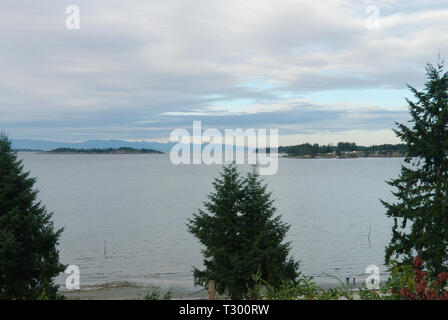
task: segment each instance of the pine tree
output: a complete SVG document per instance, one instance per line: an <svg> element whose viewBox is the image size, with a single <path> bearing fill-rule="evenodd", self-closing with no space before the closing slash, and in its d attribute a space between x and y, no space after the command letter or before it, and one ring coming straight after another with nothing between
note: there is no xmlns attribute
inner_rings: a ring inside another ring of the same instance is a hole
<svg viewBox="0 0 448 320"><path fill-rule="evenodd" d="M59 261L59 254L56 248L62 229L55 231L51 220L52 214L47 212L46 208L37 199L38 191L33 188L36 179L29 177L29 172L24 171L22 162L11 148L11 144L7 137L4 133L0 133L0 299L37 299L43 297L51 299L59 297L53 278L65 268Z"/></svg>
<svg viewBox="0 0 448 320"><path fill-rule="evenodd" d="M398 200L395 204L382 201L387 210L387 216L393 218L392 236L391 241L387 247L385 259L388 264L393 258L403 264L411 264L413 257L419 255L425 262L426 268L436 274L447 270L448 250L448 161L447 157L448 143L448 73L444 73L443 62L439 62L436 67L428 64L426 68L428 78L423 91L419 91L411 86L407 86L416 98L415 102L407 100L412 118L409 122L412 126L397 123L398 129L394 131L399 138L406 143L408 150L404 165L402 165L399 177L388 182L394 189L393 193Z"/></svg>
<svg viewBox="0 0 448 320"><path fill-rule="evenodd" d="M235 165L224 166L221 176L213 182L215 191L208 195L209 200L203 204L208 211L199 210L188 223L188 229L205 247L202 251L204 258L205 270L194 269L194 274L197 284L205 286L212 279L215 283L215 289L220 294L225 294L234 299L248 298L249 290L255 286L253 275L261 272L261 278L268 281L274 286L279 285L281 281L294 281L298 275L298 264L291 259L288 260L289 243L282 243L289 226L282 223L279 216L273 217L276 210L272 205L271 194L266 191L266 185L262 185L257 174L253 172L249 174L246 179L242 179Z"/></svg>
<svg viewBox="0 0 448 320"><path fill-rule="evenodd" d="M246 270L259 270L261 273L261 278L266 281L271 285L275 287L279 286L283 281L293 281L299 276L298 265L292 258L288 258L290 247L290 243L283 241L290 227L291 226L281 221L281 215L275 215L276 209L273 205L274 201L271 199L272 193L267 190L267 185L263 183L254 167L244 181L242 201L241 200L242 226L241 236L245 246L245 256L243 260Z"/></svg>

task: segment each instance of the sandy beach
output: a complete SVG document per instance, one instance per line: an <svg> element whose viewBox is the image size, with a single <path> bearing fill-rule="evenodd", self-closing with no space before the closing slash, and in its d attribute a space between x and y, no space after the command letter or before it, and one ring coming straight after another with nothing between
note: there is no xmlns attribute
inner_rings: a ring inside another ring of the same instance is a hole
<svg viewBox="0 0 448 320"><path fill-rule="evenodd" d="M69 300L143 300L146 294L157 288L158 287L144 286L128 283L123 283L121 284L116 284L103 286L82 288L79 290L73 290L61 289L60 292ZM181 290L175 290L172 294L172 299L192 300L199 299L207 299L208 296L206 291L203 291L193 294L189 292ZM162 296L166 293L167 289L160 289L159 291ZM201 290L199 287L197 291Z"/></svg>
<svg viewBox="0 0 448 320"><path fill-rule="evenodd" d="M125 283L121 284L118 284L94 287L95 286L77 290L73 290L61 289L61 293L69 300L144 300L145 295L157 287L143 286L130 283ZM204 290L193 294L190 292L179 290L174 290L171 299L178 300L208 300L208 293ZM353 295L355 300L359 300L358 288L353 288ZM167 291L163 289L159 289L162 295ZM341 298L341 300L346 300L345 298ZM201 290L199 287L197 291Z"/></svg>

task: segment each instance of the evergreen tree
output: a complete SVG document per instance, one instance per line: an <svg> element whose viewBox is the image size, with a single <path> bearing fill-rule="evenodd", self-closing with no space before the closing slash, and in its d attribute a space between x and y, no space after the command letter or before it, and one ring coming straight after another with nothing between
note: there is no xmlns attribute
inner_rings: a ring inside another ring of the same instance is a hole
<svg viewBox="0 0 448 320"><path fill-rule="evenodd" d="M387 182L395 188L393 193L398 201L394 203L382 202L387 209L387 216L394 219L391 242L386 248L386 264L395 259L404 264L411 264L412 257L418 255L425 261L426 268L436 274L447 270L448 248L448 161L447 157L448 141L448 73L443 72L443 62L439 62L436 67L428 64L426 68L428 79L422 92L408 85L416 99L415 103L407 99L411 116L411 126L397 123L398 129L394 131L401 140L406 143L408 150L405 160L406 164L402 166L399 177Z"/></svg>
<svg viewBox="0 0 448 320"><path fill-rule="evenodd" d="M205 247L202 251L204 258L205 270L193 269L197 285L205 285L211 280L215 281L216 291L220 294L225 294L234 299L248 298L249 289L253 288L255 284L252 276L261 271L261 278L270 281L271 285L276 286L283 280L288 281L294 281L298 275L298 264L291 259L288 260L289 243L282 243L289 226L282 223L279 216L274 218L275 209L272 205L271 194L266 191L266 186L261 184L258 176L255 172L249 173L246 179L241 178L236 166L232 164L224 167L220 177L213 182L215 191L208 195L209 201L203 203L208 212L201 210L188 222L188 229Z"/></svg>
<svg viewBox="0 0 448 320"><path fill-rule="evenodd" d="M254 167L244 180L242 200L240 204L242 216L241 235L245 248L245 257L243 260L244 269L251 270L259 270L261 273L261 278L266 281L271 285L275 287L279 285L284 281L293 281L299 276L298 265L292 258L288 258L290 247L290 243L283 241L290 227L289 225L282 222L280 214L275 216L276 208L273 206L272 193L267 190L267 185L263 183Z"/></svg>
<svg viewBox="0 0 448 320"><path fill-rule="evenodd" d="M43 297L53 299L58 297L57 288L54 284L53 279L57 274L64 270L64 266L59 261L59 254L56 248L62 229L55 231L51 220L52 214L47 212L46 208L36 199L38 191L33 188L35 182L34 178L29 177L29 172L24 172L22 161L17 159L15 152L11 148L11 144L7 137L4 133L0 133L0 299L37 299Z"/></svg>

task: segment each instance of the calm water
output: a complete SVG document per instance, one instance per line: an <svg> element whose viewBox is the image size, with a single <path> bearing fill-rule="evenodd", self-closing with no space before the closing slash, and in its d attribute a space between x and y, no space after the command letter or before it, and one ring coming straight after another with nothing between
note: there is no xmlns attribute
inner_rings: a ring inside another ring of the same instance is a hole
<svg viewBox="0 0 448 320"><path fill-rule="evenodd" d="M128 282L144 285L155 285L191 293L198 289L193 287L192 267L201 265L200 245L186 230L186 222L201 206L211 188L211 180L218 175L221 166L190 165L176 166L171 164L167 155L44 155L29 153L21 153L26 168L38 179L39 197L54 214L55 226L65 228L60 244L62 263L80 266L82 287ZM393 200L385 180L397 176L402 159L371 159L317 159L313 160L279 159L279 169L277 175L264 177L275 199L278 211L291 226L287 240L292 242L292 255L301 262L301 272L314 276L321 285L333 282L325 273L344 278L347 270L361 279L367 265L377 264L383 272L384 247L390 238L391 223L378 199ZM107 244L107 258L103 257L105 240ZM61 284L65 283L65 277L61 276L56 281ZM246 171L248 167L243 165L242 170Z"/></svg>

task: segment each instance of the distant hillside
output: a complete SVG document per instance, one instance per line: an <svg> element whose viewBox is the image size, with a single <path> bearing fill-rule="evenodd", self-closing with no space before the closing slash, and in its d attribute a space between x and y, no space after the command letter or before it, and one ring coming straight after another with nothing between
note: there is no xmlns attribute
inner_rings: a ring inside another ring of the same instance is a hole
<svg viewBox="0 0 448 320"><path fill-rule="evenodd" d="M344 142L339 142L336 146L332 145L323 145L306 143L292 146L282 146L278 148L278 153L285 153L289 156L296 157L312 158L321 157L337 157L341 158L360 157L404 157L408 150L406 144L387 144L368 146L359 146L354 143Z"/></svg>
<svg viewBox="0 0 448 320"><path fill-rule="evenodd" d="M137 149L125 147L119 148L103 148L85 149L63 148L59 148L48 151L45 153L62 154L163 154L163 152L158 151L151 149Z"/></svg>
<svg viewBox="0 0 448 320"><path fill-rule="evenodd" d="M165 143L140 141L130 142L122 140L90 140L83 142L75 143L77 142L59 142L47 140L19 139L12 139L12 148L18 150L37 150L48 151L60 148L85 149L106 149L110 148L115 149L121 148L144 149L150 149L167 153L169 153L172 147L178 143L171 142ZM236 150L248 150L244 147L237 147ZM200 145L202 149L209 144Z"/></svg>
<svg viewBox="0 0 448 320"><path fill-rule="evenodd" d="M136 149L150 149L165 152L169 152L171 148L176 143L164 143L140 141L130 142L122 140L90 140L83 142L75 143L77 142L60 142L45 140L19 139L12 139L12 146L14 149L25 150L40 150L47 151L59 148L88 149L106 149L111 148L115 149L124 147Z"/></svg>

